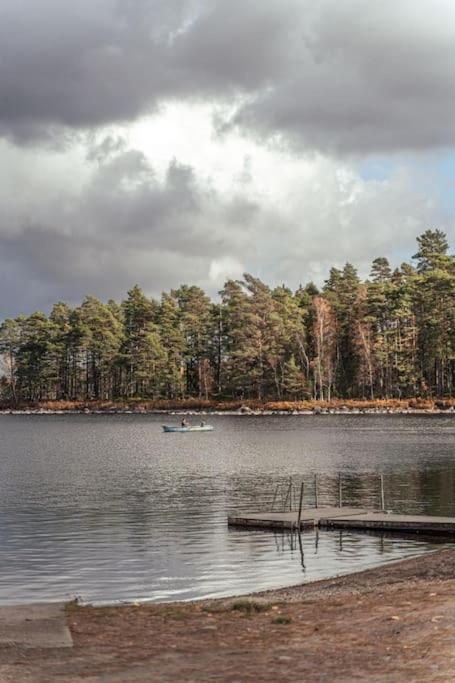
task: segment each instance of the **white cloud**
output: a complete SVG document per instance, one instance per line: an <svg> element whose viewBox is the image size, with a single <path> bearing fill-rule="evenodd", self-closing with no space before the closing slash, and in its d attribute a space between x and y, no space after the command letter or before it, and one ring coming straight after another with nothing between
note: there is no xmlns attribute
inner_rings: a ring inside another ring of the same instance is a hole
<svg viewBox="0 0 455 683"><path fill-rule="evenodd" d="M239 261L229 256L224 256L211 261L209 267L209 278L213 285L219 288L221 288L227 279L237 279L241 277L245 271L244 265Z"/></svg>
<svg viewBox="0 0 455 683"><path fill-rule="evenodd" d="M246 270L271 283L285 282L294 287L312 278L321 285L331 265L341 265L348 260L359 266L362 275L367 275L372 258L383 254L401 261L403 253L413 254L415 236L431 224L447 228L451 240L455 236L453 223L445 223L430 192L416 182L409 167L398 168L386 180L364 180L354 163L315 154L302 158L279 149L243 140L238 133L219 138L210 134L206 109L177 107L169 120L165 111L155 122L145 121L135 129L107 129L87 147L80 143L67 151L34 150L30 164L31 149L2 145L8 168L0 185L0 247L1 253L0 310L12 313L49 305L62 297L75 304L88 292L103 298L120 297L136 281L152 296L183 282L199 284L214 295L227 277L238 277ZM194 132L191 145L187 143L187 130L174 128L175 116L185 120Z"/></svg>
<svg viewBox="0 0 455 683"><path fill-rule="evenodd" d="M49 305L57 298L78 302L85 293L118 297L136 280L152 295L185 281L197 283L214 293L224 277L238 277L244 269L272 283L284 281L293 286L312 278L321 284L330 266L350 260L366 275L372 258L384 254L396 260L414 252L414 237L429 226L442 227L454 242L453 202L446 201L438 184L423 163L440 148L452 155L455 143L454 108L455 5L445 0L400 0L369 3L364 0L147 0L131 2L81 0L72 4L51 0L25 4L24 0L4 0L0 8L0 37L3 59L0 65L0 133L9 139L0 139L0 311L16 312ZM387 162L387 172L381 180L362 176L362 167L377 154Z"/></svg>

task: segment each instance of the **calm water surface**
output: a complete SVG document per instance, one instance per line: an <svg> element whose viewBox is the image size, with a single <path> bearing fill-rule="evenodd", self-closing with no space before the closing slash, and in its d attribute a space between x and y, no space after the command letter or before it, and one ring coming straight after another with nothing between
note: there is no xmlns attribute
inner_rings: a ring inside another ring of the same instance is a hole
<svg viewBox="0 0 455 683"><path fill-rule="evenodd" d="M160 416L0 416L0 604L68 598L77 595L89 601L137 600L177 600L242 593L331 576L421 553L436 547L432 542L346 532L304 532L301 546L288 534L227 529L226 518L231 510L269 508L275 484L290 477L306 481L307 505L311 505L311 480L316 471L320 479L320 504L337 502L337 472L343 472L345 503L378 506L378 474L384 473L388 508L403 512L455 515L455 417L449 416L339 416L213 417L214 433L162 434Z"/></svg>

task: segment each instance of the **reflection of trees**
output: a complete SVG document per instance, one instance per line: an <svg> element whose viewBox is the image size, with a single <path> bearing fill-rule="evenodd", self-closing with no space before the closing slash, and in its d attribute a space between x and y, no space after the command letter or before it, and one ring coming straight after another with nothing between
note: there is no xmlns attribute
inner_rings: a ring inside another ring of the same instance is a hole
<svg viewBox="0 0 455 683"><path fill-rule="evenodd" d="M386 499L386 508L390 508L397 512L412 514L430 514L451 516L455 515L455 462L451 462L444 467L419 469L413 471L399 472L393 475L384 476Z"/></svg>
<svg viewBox="0 0 455 683"><path fill-rule="evenodd" d="M408 514L430 514L455 517L455 460L444 467L398 471L393 474L389 472L384 473L385 508ZM381 502L380 485L380 473L368 471L358 473L346 472L341 475L342 505L369 509L380 509ZM279 505L284 502L289 489L289 476L278 480L265 480L261 487L261 496L254 496L252 485L244 487L242 498L251 501L243 509L256 510L270 510L274 492L278 484L280 488L276 501L275 510L285 509ZM338 506L340 482L338 475L326 474L319 474L317 478L318 506ZM292 510L298 509L298 494L301 482L304 482L304 508L311 508L315 506L315 479L313 474L302 477L295 475L292 479ZM239 489L242 490L242 483L238 482ZM286 509L290 508L286 501Z"/></svg>
<svg viewBox="0 0 455 683"><path fill-rule="evenodd" d="M455 461L452 461L451 466L426 472L421 485L424 501L430 501L427 511L432 514L455 515Z"/></svg>

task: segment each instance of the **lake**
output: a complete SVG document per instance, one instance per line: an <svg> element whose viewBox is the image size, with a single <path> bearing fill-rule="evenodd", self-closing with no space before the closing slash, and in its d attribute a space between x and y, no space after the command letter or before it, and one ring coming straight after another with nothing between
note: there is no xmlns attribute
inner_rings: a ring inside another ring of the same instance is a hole
<svg viewBox="0 0 455 683"><path fill-rule="evenodd" d="M338 471L342 473L345 504L379 506L379 474L384 475L387 508L402 512L455 515L455 416L446 415L213 416L208 421L216 427L213 433L163 434L160 424L177 422L179 417L148 415L0 415L0 604L67 599L76 596L93 603L126 600L168 601L237 594L303 582L354 571L435 549L436 542L361 533L316 531L303 532L301 548L294 535L260 531L228 529L225 520L231 510L267 509L271 502L275 485L293 476L295 482L306 481L306 506L313 504L312 477L318 473L320 503L337 503Z"/></svg>

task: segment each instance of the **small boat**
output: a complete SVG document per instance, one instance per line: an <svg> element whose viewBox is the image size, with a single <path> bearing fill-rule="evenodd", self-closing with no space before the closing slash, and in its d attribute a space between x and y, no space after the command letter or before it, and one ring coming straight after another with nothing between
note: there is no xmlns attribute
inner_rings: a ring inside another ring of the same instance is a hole
<svg viewBox="0 0 455 683"><path fill-rule="evenodd" d="M186 432L206 432L213 431L214 427L212 425L180 426L173 426L163 425L162 427L164 432L177 432L181 433Z"/></svg>

